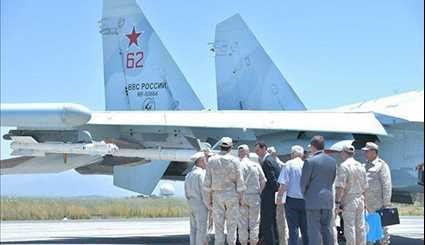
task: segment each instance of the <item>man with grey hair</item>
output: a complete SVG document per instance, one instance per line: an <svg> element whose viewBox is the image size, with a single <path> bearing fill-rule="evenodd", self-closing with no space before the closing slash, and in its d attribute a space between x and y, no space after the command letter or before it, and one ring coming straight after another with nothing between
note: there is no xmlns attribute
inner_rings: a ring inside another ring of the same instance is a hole
<svg viewBox="0 0 425 245"><path fill-rule="evenodd" d="M248 239L250 244L257 244L258 240L260 217L260 211L261 199L260 195L266 183L266 179L263 171L261 167L258 163L254 162L249 159L249 149L248 145L240 145L238 148L238 154L240 161L244 180L247 188L245 192L245 199L243 204L240 208L240 213L238 229L239 233L239 237L241 245L248 245Z"/></svg>
<svg viewBox="0 0 425 245"><path fill-rule="evenodd" d="M282 169L285 165L285 163L284 163L279 159L277 149L273 146L267 148L267 151L272 157L279 165Z"/></svg>
<svg viewBox="0 0 425 245"><path fill-rule="evenodd" d="M278 181L280 185L278 193L277 202L280 205L285 202L285 209L287 222L288 224L289 236L288 245L298 245L299 229L301 230L303 244L308 245L307 223L306 218L305 201L304 201L300 186L303 164L304 150L302 146L296 145L291 148L291 160L287 161L285 168L281 172ZM286 201L282 200L286 192Z"/></svg>

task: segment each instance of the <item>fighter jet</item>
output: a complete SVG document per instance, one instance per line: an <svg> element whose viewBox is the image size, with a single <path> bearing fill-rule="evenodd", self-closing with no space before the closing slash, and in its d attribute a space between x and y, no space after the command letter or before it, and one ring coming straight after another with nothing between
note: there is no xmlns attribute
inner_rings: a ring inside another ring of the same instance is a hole
<svg viewBox="0 0 425 245"><path fill-rule="evenodd" d="M103 55L106 111L92 111L81 105L65 103L19 104L1 104L1 125L17 128L2 137L11 141L12 155L17 157L1 161L1 174L56 173L73 169L82 174L101 174L112 175L116 186L149 195L161 179L182 180L191 167L189 157L208 143L215 146L222 136L233 137L237 143L246 143L252 146L256 141L261 140L277 147L283 160L293 144L307 145L311 136L322 133L328 140L328 149L332 150L339 144L348 140L361 147L368 141L382 141L384 150L409 157L397 163L396 167L413 171L419 160L423 158L423 117L417 117L416 112L408 113L403 109L386 110L368 106L351 106L332 110L308 111L299 98L239 15L234 16L218 24L216 30L216 39L212 46L215 55L217 79L218 111L205 110L180 70L137 4L135 0L104 0L100 31L103 38ZM406 147L402 153L398 148L400 138L394 132L399 133L407 143L414 143L415 149ZM418 96L422 101L415 108L423 106L423 91ZM401 99L397 105L403 106L406 101ZM416 105L411 96L406 99ZM415 114L412 118L405 114Z"/></svg>
<svg viewBox="0 0 425 245"><path fill-rule="evenodd" d="M215 54L218 102L218 110L305 110L304 106L289 84L260 44L241 16L237 14L218 24L216 28L215 39L211 49ZM415 166L424 161L424 90L420 91L413 91L392 96L339 107L322 111L335 112L356 112L361 113L372 112L385 129L388 135L384 137L371 134L360 134L346 135L345 139L353 138L355 146L360 149L366 141L378 142L381 147L380 156L389 162L391 167L394 190L404 196L403 192L413 192L424 191L416 184L417 180ZM261 138L276 146L280 152L287 152L291 144L296 143L290 141L286 135L275 133ZM344 137L340 135L336 136L329 136L337 141ZM359 160L364 161L361 153L357 155ZM304 139L295 142L306 145ZM328 148L334 148L343 145L341 143Z"/></svg>

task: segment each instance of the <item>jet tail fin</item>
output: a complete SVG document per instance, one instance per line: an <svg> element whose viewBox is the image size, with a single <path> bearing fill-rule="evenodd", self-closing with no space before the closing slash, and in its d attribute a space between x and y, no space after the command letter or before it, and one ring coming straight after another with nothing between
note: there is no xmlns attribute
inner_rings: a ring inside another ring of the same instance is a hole
<svg viewBox="0 0 425 245"><path fill-rule="evenodd" d="M103 0L103 17L100 23L100 32L103 38L103 53L105 88L106 110L198 110L203 109L202 105L171 56L146 18L135 0Z"/></svg>
<svg viewBox="0 0 425 245"><path fill-rule="evenodd" d="M237 14L216 25L216 30L214 47L217 85L218 105L218 109L223 110L306 110L305 106L283 76L241 17Z"/></svg>

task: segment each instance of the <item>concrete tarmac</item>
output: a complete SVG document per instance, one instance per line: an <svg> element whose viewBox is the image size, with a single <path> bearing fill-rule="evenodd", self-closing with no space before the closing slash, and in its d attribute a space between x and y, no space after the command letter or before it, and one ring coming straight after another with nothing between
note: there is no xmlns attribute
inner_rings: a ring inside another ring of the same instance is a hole
<svg viewBox="0 0 425 245"><path fill-rule="evenodd" d="M147 244L178 245L189 244L189 222L187 218L167 219L168 219L106 220L50 221L22 221L0 222L0 243L3 244ZM402 217L400 225L391 227L392 240L392 244L399 245L415 245L424 244L424 217Z"/></svg>

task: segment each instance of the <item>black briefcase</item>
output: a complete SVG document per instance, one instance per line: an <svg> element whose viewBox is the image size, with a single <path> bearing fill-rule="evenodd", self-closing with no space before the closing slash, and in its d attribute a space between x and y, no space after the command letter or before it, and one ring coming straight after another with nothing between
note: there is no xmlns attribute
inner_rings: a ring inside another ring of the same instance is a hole
<svg viewBox="0 0 425 245"><path fill-rule="evenodd" d="M377 211L377 213L381 216L381 220L382 226L388 226L400 224L400 222L399 213L397 208L385 208Z"/></svg>

